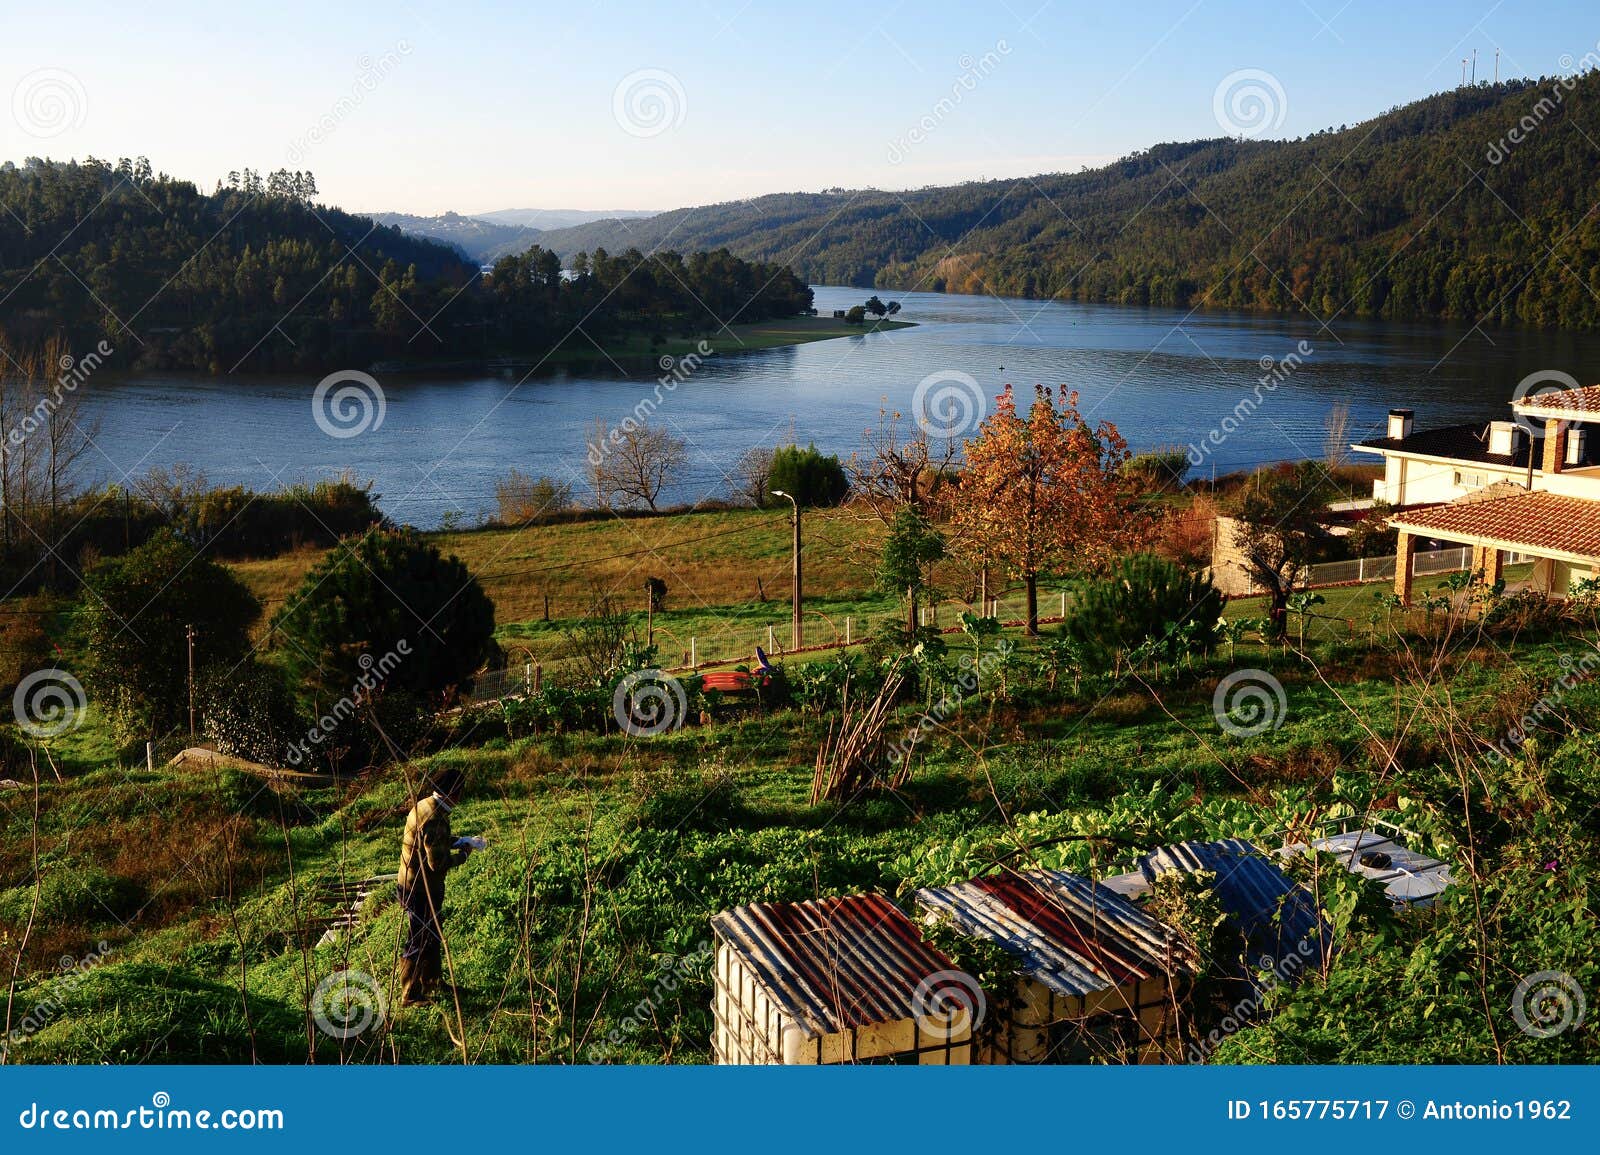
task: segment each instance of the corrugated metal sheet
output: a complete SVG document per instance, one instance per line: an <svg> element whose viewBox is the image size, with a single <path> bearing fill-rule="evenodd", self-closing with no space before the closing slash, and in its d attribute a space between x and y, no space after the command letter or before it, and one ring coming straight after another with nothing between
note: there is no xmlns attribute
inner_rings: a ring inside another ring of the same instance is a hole
<svg viewBox="0 0 1600 1155"><path fill-rule="evenodd" d="M1311 957L1320 965L1329 931L1309 892L1292 880L1252 844L1236 838L1211 842L1188 842L1160 848L1141 859L1140 872L1152 883L1160 873L1209 871L1215 874L1214 890L1221 905L1246 942L1248 965L1253 969L1260 967L1266 959L1281 960L1293 954L1306 955L1300 944L1309 943Z"/></svg>
<svg viewBox="0 0 1600 1155"><path fill-rule="evenodd" d="M784 904L753 904L720 913L710 921L715 935L743 957L773 999L811 1038L856 1028L914 1018L913 995L922 980L955 968L948 958L924 944L915 925L889 900L876 894Z"/></svg>
<svg viewBox="0 0 1600 1155"><path fill-rule="evenodd" d="M1172 931L1108 888L1060 871L1036 871L983 878L916 892L919 908L949 921L964 933L992 941L1022 961L1024 972L1057 994L1073 998L1117 987L1132 981L1192 971L1192 963Z"/></svg>

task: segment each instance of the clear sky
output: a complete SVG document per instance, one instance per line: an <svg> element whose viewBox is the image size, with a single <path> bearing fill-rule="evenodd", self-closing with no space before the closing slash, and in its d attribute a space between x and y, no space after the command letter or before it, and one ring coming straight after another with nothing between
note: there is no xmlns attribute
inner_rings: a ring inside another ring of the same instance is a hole
<svg viewBox="0 0 1600 1155"><path fill-rule="evenodd" d="M789 190L872 186L890 188L1078 169L1163 141L1220 136L1226 129L1287 138L1361 119L1460 81L1461 61L1476 49L1478 78L1491 78L1498 47L1501 76L1552 75L1600 54L1600 8L1595 3L1383 0L1177 0L805 3L746 0L590 3L386 2L5 2L0 30L0 158L147 155L157 169L210 185L231 168L311 168L327 201L355 210L482 212L504 207L661 209Z"/></svg>

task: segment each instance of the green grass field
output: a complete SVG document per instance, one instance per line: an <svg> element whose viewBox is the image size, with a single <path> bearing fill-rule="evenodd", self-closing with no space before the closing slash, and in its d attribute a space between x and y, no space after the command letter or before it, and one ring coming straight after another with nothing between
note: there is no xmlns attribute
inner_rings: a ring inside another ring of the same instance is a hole
<svg viewBox="0 0 1600 1155"><path fill-rule="evenodd" d="M1319 817L1366 810L1414 825L1474 883L1427 920L1377 921L1354 905L1338 925L1347 959L1326 980L1330 1001L1297 994L1273 1021L1240 1033L1218 1057L1233 1061L1482 1061L1502 1053L1526 1061L1581 1060L1593 1044L1576 1034L1546 1048L1485 1033L1484 1001L1503 1006L1520 974L1554 967L1597 982L1589 876L1600 753L1579 722L1600 706L1600 686L1584 680L1565 692L1532 761L1460 772L1462 754L1505 734L1549 695L1594 631L1485 633L1474 620L1416 615L1373 623L1373 587L1330 590L1307 629L1308 658L1253 638L1191 662L1077 677L1049 674L1037 644L1008 629L1016 651L917 746L904 787L815 805L810 797L818 748L835 719L801 707L727 709L652 739L584 732L527 734L494 705L453 715L433 748L332 784L268 782L238 770L146 769L142 747L120 748L92 706L82 727L38 745L37 823L31 777L0 794L0 967L18 966L12 1020L33 1019L9 1062L704 1062L708 1055L710 979L700 964L711 915L732 905L875 890L892 896L1022 862L1100 875L1127 866L1140 849L1190 837L1249 836L1268 846ZM614 588L621 599L659 566L673 591L656 624L664 664L681 658L686 635L750 644L787 622L787 528L780 513L740 511L446 535L441 544L468 559L496 600L504 648L558 666L564 620L543 621L541 588L525 570L563 575L566 602ZM395 870L408 796L420 780L448 764L467 770L471 786L454 825L491 843L451 878L445 926L455 1000L406 1010L393 1004L401 916L383 889L369 898L357 928L321 946L304 928L333 913L326 887ZM807 630L846 618L876 631L899 613L895 600L870 591L860 523L847 510L808 516L816 596ZM316 1029L317 992L352 984L385 1000L376 1027L345 1041ZM1277 692L1266 729L1243 737L1223 726L1213 692L1236 671ZM957 634L898 709L892 732L907 733L937 693L950 692L969 640ZM282 600L314 558L303 554L238 567L267 601ZM1239 600L1228 613L1262 616L1260 600ZM1529 869L1553 855L1568 865L1559 873ZM93 961L61 977L60 958ZM1493 949L1492 976L1471 960Z"/></svg>

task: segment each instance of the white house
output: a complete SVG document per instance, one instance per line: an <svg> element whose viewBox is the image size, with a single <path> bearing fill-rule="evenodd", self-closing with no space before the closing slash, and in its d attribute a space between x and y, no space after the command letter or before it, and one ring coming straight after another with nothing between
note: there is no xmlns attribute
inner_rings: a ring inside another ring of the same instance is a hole
<svg viewBox="0 0 1600 1155"><path fill-rule="evenodd" d="M1374 497L1400 507L1389 523L1399 530L1395 591L1410 600L1415 549L1421 539L1465 544L1474 550L1473 568L1490 584L1500 579L1505 553L1515 552L1534 556L1534 588L1563 595L1576 579L1600 575L1600 434L1587 427L1600 422L1600 386L1589 386L1521 398L1511 402L1515 420L1457 425L1418 432L1410 409L1391 409L1386 437L1353 445L1355 450L1383 456L1386 475L1374 483Z"/></svg>

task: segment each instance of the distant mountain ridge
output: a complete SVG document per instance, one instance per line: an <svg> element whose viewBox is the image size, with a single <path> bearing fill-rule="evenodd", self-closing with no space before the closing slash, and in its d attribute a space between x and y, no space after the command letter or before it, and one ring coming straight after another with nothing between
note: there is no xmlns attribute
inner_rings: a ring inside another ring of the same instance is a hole
<svg viewBox="0 0 1600 1155"><path fill-rule="evenodd" d="M451 212L427 217L401 213L373 213L370 217L381 224L394 227L409 235L436 241L450 246L464 258L479 263L490 263L500 255L524 250L535 242L540 233L540 229L496 223Z"/></svg>
<svg viewBox="0 0 1600 1155"><path fill-rule="evenodd" d="M620 220L645 218L657 215L659 210L587 210L565 209L504 209L475 214L475 218L503 225L530 227L541 230L573 227L598 220Z"/></svg>
<svg viewBox="0 0 1600 1155"><path fill-rule="evenodd" d="M1155 146L1096 170L896 192L875 190L785 193L665 212L644 220L596 222L543 232L537 242L568 259L579 251L725 248L746 259L785 263L813 283L1119 302L1125 304L1302 311L1318 316L1440 317L1499 323L1600 328L1600 213L1593 167L1600 133L1600 71L1569 76L1469 86L1424 98L1359 124L1288 140L1213 139Z"/></svg>
<svg viewBox="0 0 1600 1155"><path fill-rule="evenodd" d="M390 212L370 214L372 219L413 236L434 240L451 246L465 258L487 265L502 256L523 252L534 243L545 229L572 227L603 219L617 222L651 216L652 212L637 210L507 209L467 216L453 211L431 216Z"/></svg>

